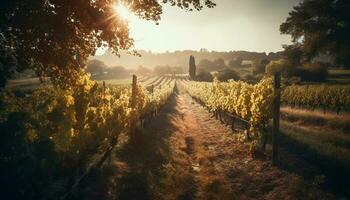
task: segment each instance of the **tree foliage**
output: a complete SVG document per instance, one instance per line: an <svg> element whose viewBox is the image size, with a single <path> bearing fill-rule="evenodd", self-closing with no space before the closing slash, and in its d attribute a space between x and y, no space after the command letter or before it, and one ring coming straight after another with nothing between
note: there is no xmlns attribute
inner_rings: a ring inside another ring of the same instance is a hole
<svg viewBox="0 0 350 200"><path fill-rule="evenodd" d="M216 71L224 69L226 66L226 64L224 60L225 59L219 58L212 61L207 59L204 59L200 60L199 65L198 63L198 68L207 71Z"/></svg>
<svg viewBox="0 0 350 200"><path fill-rule="evenodd" d="M87 64L86 71L90 73L93 76L99 76L103 74L106 70L108 66L103 62L99 60L95 59L91 60L89 60Z"/></svg>
<svg viewBox="0 0 350 200"><path fill-rule="evenodd" d="M270 61L266 59L262 59L264 60L254 62L253 71L252 71L254 75L259 74L265 73L267 63L268 65Z"/></svg>
<svg viewBox="0 0 350 200"><path fill-rule="evenodd" d="M156 75L163 76L161 75L170 74L172 73L171 67L167 65L161 66L160 64L159 66L155 66L153 70L153 73Z"/></svg>
<svg viewBox="0 0 350 200"><path fill-rule="evenodd" d="M218 72L218 77L217 77L219 81L224 81L233 80L237 81L240 80L240 76L238 72L234 70L230 69L225 69Z"/></svg>
<svg viewBox="0 0 350 200"><path fill-rule="evenodd" d="M349 13L350 7L350 2L347 0L303 0L299 5L295 6L284 23L281 24L280 29L281 33L292 35L293 46L289 47L287 45L285 49L293 52L294 58L308 61L320 54L328 54L332 56L337 64L346 65L350 65L350 17Z"/></svg>
<svg viewBox="0 0 350 200"><path fill-rule="evenodd" d="M150 75L152 72L152 70L148 68L142 66L138 66L137 70L137 74L144 75Z"/></svg>
<svg viewBox="0 0 350 200"><path fill-rule="evenodd" d="M113 53L117 54L121 49L130 50L133 46L133 40L130 36L127 22L118 15L113 7L118 3L122 2L128 6L130 10L142 19L159 22L163 4L170 4L188 10L196 9L201 10L203 6L212 7L216 5L210 0L165 0L161 3L156 0L133 0L129 1L111 0L29 0L25 1L19 0L2 0L0 8L0 34L3 39L1 43L1 49L11 49L18 61L17 69L32 68L40 77L47 76L52 78L53 83L60 85L64 85L74 83L83 72L88 56L93 55L98 48L103 46L109 48ZM8 77L6 73L0 75L6 79ZM1 66L5 61L1 56Z"/></svg>
<svg viewBox="0 0 350 200"><path fill-rule="evenodd" d="M204 70L200 70L198 74L196 76L196 81L208 82L212 82L214 77L213 76L210 72Z"/></svg>
<svg viewBox="0 0 350 200"><path fill-rule="evenodd" d="M229 61L228 66L232 68L236 68L241 66L242 64L243 59L240 57L236 57L238 58Z"/></svg>

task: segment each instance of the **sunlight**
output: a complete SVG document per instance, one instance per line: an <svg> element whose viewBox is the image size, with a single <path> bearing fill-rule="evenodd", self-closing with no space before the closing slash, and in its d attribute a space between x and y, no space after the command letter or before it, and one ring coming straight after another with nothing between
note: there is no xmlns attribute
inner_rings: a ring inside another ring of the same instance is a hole
<svg viewBox="0 0 350 200"><path fill-rule="evenodd" d="M124 4L115 4L113 8L117 15L118 15L125 20L131 20L129 19L133 16L132 13L131 13L129 8Z"/></svg>

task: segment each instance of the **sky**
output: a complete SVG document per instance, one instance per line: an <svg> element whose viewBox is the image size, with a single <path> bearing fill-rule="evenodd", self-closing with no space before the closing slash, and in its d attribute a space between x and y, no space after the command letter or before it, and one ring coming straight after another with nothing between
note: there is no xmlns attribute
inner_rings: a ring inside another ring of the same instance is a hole
<svg viewBox="0 0 350 200"><path fill-rule="evenodd" d="M159 52L181 50L197 50L205 48L211 51L222 51L241 50L261 52L274 52L282 50L282 44L290 44L291 39L289 35L281 35L279 31L279 25L288 17L288 12L292 10L293 6L297 5L300 0L212 0L218 5L212 9L206 8L200 11L185 11L176 7L168 6L164 6L163 11L162 18L158 26L153 22L142 20L130 14L126 17L129 22L130 33L135 41L135 49L148 50L155 52ZM102 50L97 53L102 53Z"/></svg>

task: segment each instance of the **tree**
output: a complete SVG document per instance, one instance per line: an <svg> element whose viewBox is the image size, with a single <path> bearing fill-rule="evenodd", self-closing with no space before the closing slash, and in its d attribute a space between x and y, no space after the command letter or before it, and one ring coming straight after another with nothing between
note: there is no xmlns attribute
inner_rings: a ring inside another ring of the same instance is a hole
<svg viewBox="0 0 350 200"><path fill-rule="evenodd" d="M285 47L286 51L290 50L294 53L298 53L299 50L302 55L294 54L295 58L304 61L309 61L320 54L332 55L336 63L341 65L350 66L350 18L349 16L350 4L348 0L303 0L299 5L295 6L284 23L281 24L280 28L281 34L288 34L292 36L293 45L289 47Z"/></svg>
<svg viewBox="0 0 350 200"><path fill-rule="evenodd" d="M54 84L59 85L73 84L82 75L88 57L95 54L97 48L104 46L109 48L113 53L117 54L121 49L130 50L133 46L134 41L129 35L128 23L118 15L115 10L115 0L76 0L72 1L62 0L2 0L0 8L0 36L4 39L1 43L1 49L12 49L18 61L17 70L29 68L34 70L39 77L50 76ZM158 0L132 0L128 1L124 1L133 13L143 19L158 22L162 11L163 4L170 4L186 10L201 10L204 5L211 8L216 5L210 0L183 0L179 1L171 0L163 0L161 4ZM1 73L1 79L6 79L9 77L8 73ZM2 57L1 57L0 64L6 63Z"/></svg>
<svg viewBox="0 0 350 200"><path fill-rule="evenodd" d="M140 65L137 69L137 73L141 75L147 75L151 74L152 71L148 68L141 66Z"/></svg>
<svg viewBox="0 0 350 200"><path fill-rule="evenodd" d="M189 61L189 75L192 80L194 80L196 75L196 69L195 60L194 56L191 55Z"/></svg>
<svg viewBox="0 0 350 200"><path fill-rule="evenodd" d="M232 68L236 68L241 66L242 64L243 59L240 57L235 58L237 59L230 60L228 66Z"/></svg>
<svg viewBox="0 0 350 200"><path fill-rule="evenodd" d="M213 65L214 69L219 70L226 68L226 64L224 60L225 59L220 58L218 59L217 59L213 61Z"/></svg>
<svg viewBox="0 0 350 200"><path fill-rule="evenodd" d="M129 75L127 71L124 67L120 66L113 66L115 67L111 67L107 68L107 76L109 79L120 78L124 78L128 76Z"/></svg>
<svg viewBox="0 0 350 200"><path fill-rule="evenodd" d="M95 59L91 60L89 60L87 64L86 71L90 73L92 76L93 77L99 76L103 75L103 74L106 70L108 66L103 62L99 60Z"/></svg>
<svg viewBox="0 0 350 200"><path fill-rule="evenodd" d="M198 74L196 76L196 80L199 81L208 82L212 82L213 80L213 75L209 72L204 70L200 70Z"/></svg>
<svg viewBox="0 0 350 200"><path fill-rule="evenodd" d="M297 67L302 65L302 63L307 62L307 61L303 59L303 55L302 48L300 44L295 44L293 45L286 45L282 46L284 47L283 55L284 59L288 60L294 67Z"/></svg>
<svg viewBox="0 0 350 200"><path fill-rule="evenodd" d="M186 73L186 69L182 68L184 67L175 66L177 67L172 67L172 71L176 74L182 74Z"/></svg>
<svg viewBox="0 0 350 200"><path fill-rule="evenodd" d="M4 38L0 37L0 88L5 87L6 83L6 80L11 77L12 77L15 71L14 67L17 63L17 59L16 59L12 50L8 47L4 45Z"/></svg>
<svg viewBox="0 0 350 200"><path fill-rule="evenodd" d="M265 70L266 66L270 61L266 59L263 59L263 60L255 62L254 64L253 73L255 75L265 73Z"/></svg>
<svg viewBox="0 0 350 200"><path fill-rule="evenodd" d="M266 69L265 69L267 74L272 75L273 75L277 72L281 72L282 75L286 77L290 76L289 75L288 72L288 68L291 68L291 65L288 60L283 59L279 59L281 60L275 61L268 62L270 63L266 65Z"/></svg>
<svg viewBox="0 0 350 200"><path fill-rule="evenodd" d="M206 59L201 59L198 64L198 68L201 70L208 71L213 71L214 69L213 64L210 60Z"/></svg>
<svg viewBox="0 0 350 200"><path fill-rule="evenodd" d="M218 80L223 81L227 81L231 79L235 80L237 80L235 81L240 80L240 76L239 73L234 70L230 69L226 69L219 71L218 76Z"/></svg>
<svg viewBox="0 0 350 200"><path fill-rule="evenodd" d="M226 63L225 62L222 58L218 58L213 61L207 60L209 59L204 59L200 60L199 65L198 63L198 68L199 68L206 71L216 71L224 69L226 67Z"/></svg>
<svg viewBox="0 0 350 200"><path fill-rule="evenodd" d="M154 72L154 74L159 75L171 74L172 73L171 68L170 66L166 65L164 66L155 66L153 70Z"/></svg>
<svg viewBox="0 0 350 200"><path fill-rule="evenodd" d="M301 79L301 81L314 81L321 82L325 81L328 75L328 70L326 65L322 63L318 62L314 62L316 63L308 63L303 66L303 68L297 70L297 74Z"/></svg>

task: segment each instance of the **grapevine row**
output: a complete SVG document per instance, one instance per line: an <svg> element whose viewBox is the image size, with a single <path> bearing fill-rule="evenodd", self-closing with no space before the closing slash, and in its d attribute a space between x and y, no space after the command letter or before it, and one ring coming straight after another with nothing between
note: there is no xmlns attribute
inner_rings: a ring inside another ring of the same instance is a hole
<svg viewBox="0 0 350 200"><path fill-rule="evenodd" d="M141 84L137 84L136 95L136 109L131 109L131 87L108 87L92 81L87 77L82 77L79 84L74 88L67 90L51 87L35 90L19 98L16 94L10 91L1 91L0 96L0 128L2 132L0 162L3 168L13 169L18 168L18 163L22 163L27 168L28 176L37 173L49 174L41 180L48 186L55 181L55 174L61 173L62 177L70 177L73 182L78 172L83 172L93 154L107 151L118 142L118 137L122 132L127 134L133 121L148 117L162 106L173 91L175 83L174 81L155 89L153 93L149 93ZM31 166L31 163L47 163L42 166ZM44 150L46 158L41 157ZM30 170L39 170L34 173Z"/></svg>
<svg viewBox="0 0 350 200"><path fill-rule="evenodd" d="M197 82L191 81L183 81L182 84L186 91L193 97L200 100L202 102L212 111L221 110L232 114L249 121L251 131L257 133L265 126L267 125L272 116L273 93L272 78L266 78L254 85L239 81L220 82L216 80L212 83Z"/></svg>
<svg viewBox="0 0 350 200"><path fill-rule="evenodd" d="M342 109L350 110L350 85L293 85L285 88L282 93L281 99L284 104L295 106L299 106L313 108L311 109L318 108L322 108L325 110L327 109L325 108L334 109L338 112Z"/></svg>

